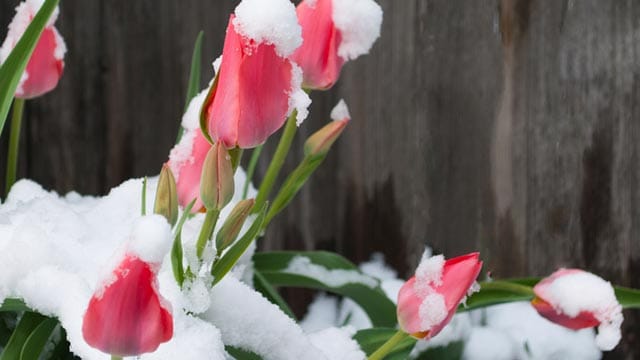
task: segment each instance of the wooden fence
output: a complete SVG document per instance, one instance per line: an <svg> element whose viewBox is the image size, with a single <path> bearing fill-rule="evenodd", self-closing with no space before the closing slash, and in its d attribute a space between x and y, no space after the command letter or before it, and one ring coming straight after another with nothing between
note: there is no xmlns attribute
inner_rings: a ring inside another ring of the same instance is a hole
<svg viewBox="0 0 640 360"><path fill-rule="evenodd" d="M329 110L342 97L349 103L353 120L328 159L291 207L273 223L262 246L268 249L335 249L354 261L366 260L376 250L405 275L413 268L426 243L449 256L479 249L493 277L544 275L561 266L578 266L590 269L622 285L640 287L640 3L636 1L568 0L501 0L473 1L449 0L379 0L386 13L381 37L370 54L346 65L338 85L329 92L313 94L312 116L300 130L286 168L295 166L304 137L327 122ZM64 76L57 91L27 104L20 173L62 193L73 189L87 194L103 194L126 178L156 174L173 144L183 108L192 44L199 29L205 30L203 61L207 65L220 54L228 16L237 1L104 0L100 1L62 0L59 27L69 46ZM640 358L640 316L628 312L625 324L624 344L606 358ZM0 3L0 28L6 28L18 0L5 0ZM203 75L203 86L213 74L208 65ZM258 172L264 172L268 155L264 156ZM7 130L0 145L5 149Z"/></svg>

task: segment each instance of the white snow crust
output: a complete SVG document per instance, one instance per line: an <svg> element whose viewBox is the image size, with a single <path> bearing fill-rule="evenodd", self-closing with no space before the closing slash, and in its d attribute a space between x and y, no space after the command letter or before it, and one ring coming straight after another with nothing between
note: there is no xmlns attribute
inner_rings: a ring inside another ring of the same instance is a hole
<svg viewBox="0 0 640 360"><path fill-rule="evenodd" d="M379 5L374 0L333 0L333 20L336 27L340 30L342 37L342 41L338 50L338 55L346 61L354 59L361 55L368 53L374 43L380 35L383 13Z"/></svg>
<svg viewBox="0 0 640 360"><path fill-rule="evenodd" d="M340 98L340 100L337 104L332 110L330 114L330 118L335 121L350 120L351 118L348 108L344 100Z"/></svg>
<svg viewBox="0 0 640 360"><path fill-rule="evenodd" d="M302 89L303 75L302 69L292 61L292 71L291 90L289 93L289 98L288 102L289 108L288 113L290 114L294 109L297 110L296 119L296 125L300 126L307 117L309 113L308 108L311 104L311 100L308 94Z"/></svg>
<svg viewBox="0 0 640 360"><path fill-rule="evenodd" d="M235 29L240 35L258 42L275 45L276 53L283 58L286 58L294 52L302 43L301 27L298 23L297 17L293 3L288 0L242 0L235 10L235 18L233 22Z"/></svg>
<svg viewBox="0 0 640 360"><path fill-rule="evenodd" d="M589 272L581 271L560 276L548 285L545 290L544 300L552 304L554 308L571 317L576 317L581 311L592 312L601 323L598 328L598 334L596 338L597 345L603 350L611 350L618 344L621 338L620 327L623 321L622 308L618 302L611 284L603 279Z"/></svg>
<svg viewBox="0 0 640 360"><path fill-rule="evenodd" d="M321 265L315 264L309 258L302 256L295 256L290 262L287 268L282 271L302 275L312 278L322 283L331 287L339 287L351 283L358 283L374 289L378 284L378 280L353 270L339 269L332 269L330 270Z"/></svg>
<svg viewBox="0 0 640 360"><path fill-rule="evenodd" d="M171 244L169 226L164 218L158 215L140 216L140 206L142 179L132 179L111 190L106 197L79 196L75 191L63 196L47 191L33 181L21 180L14 185L4 204L0 204L0 262L3 266L0 276L0 304L6 298L21 298L30 307L46 315L57 317L66 331L72 352L84 359L93 360L109 359L109 356L87 345L82 336L82 318L94 290L99 290L126 253L134 253L146 261L157 261L159 292L173 307L174 336L170 341L161 345L155 353L142 355L139 359L226 359L220 328L195 315L206 311L211 303L211 296L204 282L198 281L180 290L173 277L167 244ZM183 231L184 246L194 246L203 215L198 214L186 222ZM251 247L249 257L244 256L232 273L243 277L251 277L250 257L255 247ZM157 178L148 179L147 192L147 213L153 208ZM244 182L244 172L238 168L236 183L241 187ZM223 223L230 209L225 208L218 223ZM241 199L239 195L233 199L230 208ZM252 187L249 195L254 196L256 191ZM242 317L233 321L243 322ZM225 307L234 307L233 302Z"/></svg>

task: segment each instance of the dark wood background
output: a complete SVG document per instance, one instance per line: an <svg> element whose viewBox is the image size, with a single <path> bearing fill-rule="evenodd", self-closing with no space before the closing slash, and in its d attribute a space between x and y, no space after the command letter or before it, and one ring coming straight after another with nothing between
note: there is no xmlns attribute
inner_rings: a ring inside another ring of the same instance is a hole
<svg viewBox="0 0 640 360"><path fill-rule="evenodd" d="M312 117L303 124L287 165L290 170L299 158L303 139L327 121L330 109L342 96L349 103L353 120L328 159L287 212L274 222L262 247L269 249L335 249L354 261L367 260L372 252L379 251L405 276L414 266L426 242L449 257L478 249L494 277L550 274L558 266L582 266L622 285L640 287L640 2L632 0L609 1L595 0L504 0L470 1L438 0L379 0L386 13L381 37L370 54L346 65L338 85L329 92L313 94ZM192 46L198 30L205 30L203 84L213 75L208 64L220 54L227 18L237 1L102 0L63 0L58 25L69 46L64 77L56 91L27 104L19 174L63 193L73 189L86 194L103 194L126 178L156 174L173 144L182 112ZM626 313L625 343L607 358L640 358L640 324L637 314ZM0 28L6 28L18 0L0 1ZM3 133L0 167L4 169L7 129ZM266 169L266 155L258 171Z"/></svg>

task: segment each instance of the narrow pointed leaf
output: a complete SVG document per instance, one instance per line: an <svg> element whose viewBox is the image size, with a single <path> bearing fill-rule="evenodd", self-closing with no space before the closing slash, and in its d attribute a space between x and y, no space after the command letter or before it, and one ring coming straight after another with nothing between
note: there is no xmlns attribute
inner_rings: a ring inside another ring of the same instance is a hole
<svg viewBox="0 0 640 360"><path fill-rule="evenodd" d="M258 355L252 352L235 347L231 346L225 346L225 350L236 360L262 360L262 358Z"/></svg>
<svg viewBox="0 0 640 360"><path fill-rule="evenodd" d="M202 44L204 33L202 29L198 34L195 42L192 54L190 73L189 80L187 87L187 91L184 111L186 112L190 102L198 93L200 89L201 65L201 54Z"/></svg>
<svg viewBox="0 0 640 360"><path fill-rule="evenodd" d="M284 299L280 295L276 289L268 282L260 272L254 269L254 278L253 278L255 290L259 292L264 296L272 303L276 305L286 314L292 319L297 320L295 315Z"/></svg>
<svg viewBox="0 0 640 360"><path fill-rule="evenodd" d="M184 282L184 274L185 274L183 266L183 251L181 238L181 234L182 228L192 209L197 199L193 199L187 206L184 210L175 230L175 234L174 241L172 246L171 255L171 260L173 273L178 285L182 286Z"/></svg>
<svg viewBox="0 0 640 360"><path fill-rule="evenodd" d="M46 0L6 60L0 68L0 133L1 135L9 110L10 106L21 77L35 48L43 30L51 15L58 4L60 0Z"/></svg>

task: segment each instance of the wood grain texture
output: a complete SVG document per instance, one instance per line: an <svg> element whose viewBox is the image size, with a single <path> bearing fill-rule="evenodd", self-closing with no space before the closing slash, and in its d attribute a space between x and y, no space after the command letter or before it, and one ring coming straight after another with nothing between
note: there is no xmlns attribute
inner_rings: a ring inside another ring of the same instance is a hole
<svg viewBox="0 0 640 360"><path fill-rule="evenodd" d="M300 128L285 168L290 172L300 158L303 140L327 121L332 106L342 97L349 104L353 120L323 166L287 210L276 218L261 246L266 249L334 249L355 261L367 260L373 251L383 252L390 263L406 276L414 267L426 243L449 256L480 250L488 270L496 277L548 274L559 266L582 266L622 285L640 287L640 4L636 1L505 0L483 1L439 0L379 0L386 13L381 37L369 55L345 65L339 84L329 92L313 93L312 117ZM74 189L82 193L102 194L128 177L156 174L173 143L183 107L192 44L199 29L205 30L203 85L213 74L208 66L221 50L227 18L237 1L188 0L84 1L63 0L59 28L69 44L66 72L57 91L28 103L20 173L62 193ZM624 344L606 358L631 359L640 357L640 323L637 314L627 313ZM15 1L0 1L0 28L9 23ZM269 141L256 176L263 174L277 139ZM4 153L6 138L0 141Z"/></svg>

